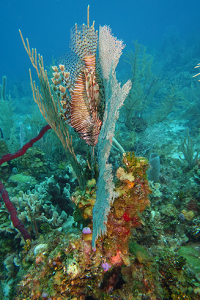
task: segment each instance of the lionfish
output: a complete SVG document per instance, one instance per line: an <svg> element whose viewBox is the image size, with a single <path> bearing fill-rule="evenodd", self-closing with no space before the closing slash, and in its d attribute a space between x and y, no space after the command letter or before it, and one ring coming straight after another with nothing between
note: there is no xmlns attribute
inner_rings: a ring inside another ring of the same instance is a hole
<svg viewBox="0 0 200 300"><path fill-rule="evenodd" d="M59 60L59 66L52 66L54 72L52 80L53 84L53 90L57 92L63 109L62 116L65 121L78 133L81 139L85 140L88 145L93 146L97 145L100 129L102 124L103 112L104 108L103 86L99 64L98 63L96 57L98 38L98 33L94 28L94 23L90 28L89 23L89 16L88 19L88 24L80 26L76 25L71 29L70 52L62 56Z"/></svg>

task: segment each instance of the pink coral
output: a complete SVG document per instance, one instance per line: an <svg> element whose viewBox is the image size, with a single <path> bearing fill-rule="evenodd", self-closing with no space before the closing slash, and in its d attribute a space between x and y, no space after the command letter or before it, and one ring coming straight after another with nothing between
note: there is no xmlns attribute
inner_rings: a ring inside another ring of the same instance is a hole
<svg viewBox="0 0 200 300"><path fill-rule="evenodd" d="M106 262L107 263L102 263L102 265L101 265L103 268L105 272L109 270L111 267L111 265L110 264Z"/></svg>
<svg viewBox="0 0 200 300"><path fill-rule="evenodd" d="M91 229L88 227L84 227L82 231L83 234L90 234L91 233Z"/></svg>

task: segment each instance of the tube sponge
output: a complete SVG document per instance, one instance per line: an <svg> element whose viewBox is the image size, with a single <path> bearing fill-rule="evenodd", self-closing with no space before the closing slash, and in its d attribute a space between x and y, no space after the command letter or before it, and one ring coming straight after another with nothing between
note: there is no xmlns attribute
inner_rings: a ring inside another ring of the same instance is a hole
<svg viewBox="0 0 200 300"><path fill-rule="evenodd" d="M159 155L155 153L151 153L149 163L150 161L151 169L149 171L148 177L149 181L151 181L158 182L159 178L160 168L160 159Z"/></svg>

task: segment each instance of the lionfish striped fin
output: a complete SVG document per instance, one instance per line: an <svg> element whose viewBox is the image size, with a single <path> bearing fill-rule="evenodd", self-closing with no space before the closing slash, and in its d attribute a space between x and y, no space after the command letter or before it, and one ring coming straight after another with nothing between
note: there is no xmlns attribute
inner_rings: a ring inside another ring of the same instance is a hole
<svg viewBox="0 0 200 300"><path fill-rule="evenodd" d="M99 32L95 31L94 26L88 27L88 26L84 24L80 26L76 24L75 25L71 30L70 47L70 48L73 52L77 54L82 60L85 56L93 54L94 55L96 54L98 39L98 33Z"/></svg>
<svg viewBox="0 0 200 300"><path fill-rule="evenodd" d="M63 119L78 132L80 136L89 145L94 146L98 143L98 138L102 122L100 116L102 117L102 111L99 115L100 99L99 75L96 69L96 55L98 35L93 26L90 27L83 24L81 27L76 25L71 29L70 54L63 56L60 60L61 64L59 64L60 72L55 68L52 80L54 84L54 89L60 97L60 101L63 108Z"/></svg>

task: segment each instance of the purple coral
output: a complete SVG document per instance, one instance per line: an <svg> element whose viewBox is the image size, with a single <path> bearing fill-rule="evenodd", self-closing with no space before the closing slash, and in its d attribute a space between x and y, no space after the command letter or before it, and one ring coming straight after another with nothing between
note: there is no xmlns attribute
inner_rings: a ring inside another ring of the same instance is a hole
<svg viewBox="0 0 200 300"><path fill-rule="evenodd" d="M103 268L105 272L109 270L111 267L111 265L110 264L106 262L107 263L102 263L102 265L101 265Z"/></svg>
<svg viewBox="0 0 200 300"><path fill-rule="evenodd" d="M84 234L88 234L92 233L90 228L88 227L84 227L82 230L83 235Z"/></svg>

